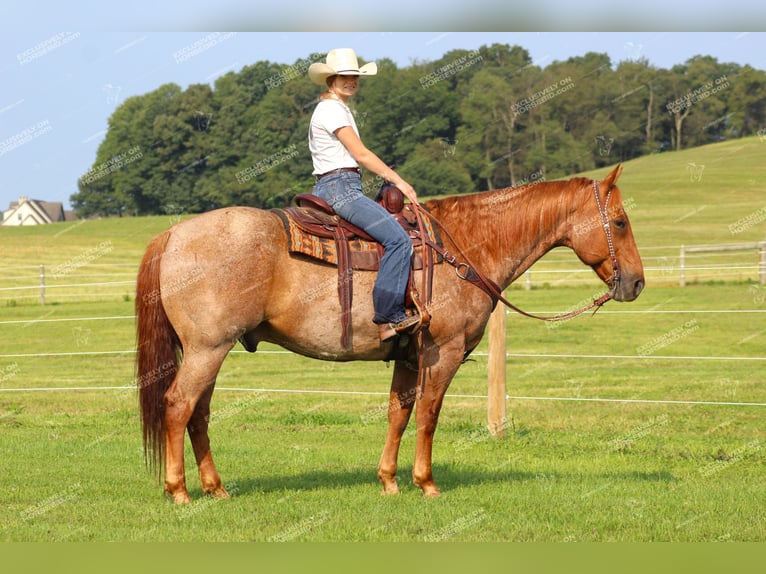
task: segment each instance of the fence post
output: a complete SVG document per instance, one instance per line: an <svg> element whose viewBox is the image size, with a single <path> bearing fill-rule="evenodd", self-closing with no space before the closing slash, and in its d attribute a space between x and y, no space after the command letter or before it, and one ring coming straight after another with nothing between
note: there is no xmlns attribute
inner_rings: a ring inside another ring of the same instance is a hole
<svg viewBox="0 0 766 574"><path fill-rule="evenodd" d="M766 285L766 241L758 242L759 261L758 265L759 277L759 285Z"/></svg>
<svg viewBox="0 0 766 574"><path fill-rule="evenodd" d="M45 278L44 265L40 265L40 304L43 305L45 304Z"/></svg>
<svg viewBox="0 0 766 574"><path fill-rule="evenodd" d="M498 305L490 316L489 327L488 374L488 430L494 436L505 436L506 408L506 310L503 305Z"/></svg>
<svg viewBox="0 0 766 574"><path fill-rule="evenodd" d="M531 271L529 268L525 273L525 290L530 291L532 286L531 281Z"/></svg>
<svg viewBox="0 0 766 574"><path fill-rule="evenodd" d="M685 287L685 246L681 244L680 251L679 259L680 277L679 281L680 283L680 287Z"/></svg>

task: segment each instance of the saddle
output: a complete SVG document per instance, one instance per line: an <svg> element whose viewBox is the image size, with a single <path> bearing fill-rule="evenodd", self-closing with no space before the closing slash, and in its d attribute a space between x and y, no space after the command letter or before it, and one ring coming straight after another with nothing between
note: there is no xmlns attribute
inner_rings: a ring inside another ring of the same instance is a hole
<svg viewBox="0 0 766 574"><path fill-rule="evenodd" d="M384 248L364 231L340 217L325 200L311 194L300 194L294 198L294 206L273 210L281 219L288 237L288 248L290 252L307 256L338 268L338 292L342 314L341 343L345 349L350 349L351 306L353 293L353 270L377 271ZM413 241L413 252L411 270L430 268L428 285L430 290L430 276L433 264L443 261L440 255L434 257L428 245L441 245L441 240L435 227L427 218L419 218L413 207L405 203L401 190L385 182L373 199L381 205L399 222ZM405 305L409 308L416 307L424 319L421 326L425 326L430 319L420 303L420 296L410 274ZM302 295L303 303L313 300L318 295L309 289Z"/></svg>

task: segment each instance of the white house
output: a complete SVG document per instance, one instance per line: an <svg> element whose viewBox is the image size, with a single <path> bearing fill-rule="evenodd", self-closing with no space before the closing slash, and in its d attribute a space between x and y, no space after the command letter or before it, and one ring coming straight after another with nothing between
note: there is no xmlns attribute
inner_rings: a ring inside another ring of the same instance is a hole
<svg viewBox="0 0 766 574"><path fill-rule="evenodd" d="M21 196L18 201L11 202L8 210L4 211L2 221L0 225L7 226L37 225L57 222L70 221L75 219L74 213L65 211L61 202L50 202L31 199Z"/></svg>

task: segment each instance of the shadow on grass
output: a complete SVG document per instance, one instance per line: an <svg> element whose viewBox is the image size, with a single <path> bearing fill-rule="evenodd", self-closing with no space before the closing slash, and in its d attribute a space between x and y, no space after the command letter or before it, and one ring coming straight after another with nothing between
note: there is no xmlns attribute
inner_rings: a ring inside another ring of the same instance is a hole
<svg viewBox="0 0 766 574"><path fill-rule="evenodd" d="M608 482L633 483L657 482L670 484L678 480L668 471L651 472L634 471L630 472L602 473L588 475L556 472L558 471L530 472L515 470L496 470L471 467L457 467L450 465L434 465L433 470L435 480L443 494L462 487L486 484L515 483L520 484L548 479L583 482L597 484ZM238 495L292 491L333 489L355 487L372 487L377 490L380 486L375 467L367 468L358 467L345 470L310 470L293 474L273 474L261 476L256 475L237 478L230 484L235 484ZM418 490L412 483L412 467L400 467L397 476L401 491Z"/></svg>

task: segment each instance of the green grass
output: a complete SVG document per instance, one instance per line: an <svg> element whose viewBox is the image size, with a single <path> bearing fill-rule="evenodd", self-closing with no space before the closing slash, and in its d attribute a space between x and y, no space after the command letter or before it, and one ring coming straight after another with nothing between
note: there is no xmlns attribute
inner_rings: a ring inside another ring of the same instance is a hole
<svg viewBox="0 0 766 574"><path fill-rule="evenodd" d="M21 286L40 264L68 272L50 280L45 306L37 304L37 291L0 291L0 513L0 541L339 541L764 541L766 532L763 407L746 403L764 403L762 353L766 331L766 290L748 274L695 279L681 289L671 271L648 271L646 292L631 304L608 303L602 311L553 326L513 314L508 319L508 421L506 437L489 437L486 426L486 390L486 340L461 368L447 395L434 445L434 474L444 496L427 501L410 482L414 447L414 425L405 434L399 461L400 496L381 498L375 472L385 433L384 412L391 371L384 363L325 363L296 356L264 344L254 356L237 350L224 362L212 407L211 439L214 457L233 498L218 502L202 496L190 450L187 446L187 478L194 504L180 509L164 501L160 486L144 467L136 393L133 386L133 278L147 239L173 222L167 217L96 221L22 229L0 228L5 270L0 287ZM625 198L632 198L631 218L641 253L672 259L670 245L760 240L763 223L733 236L728 226L763 207L763 183L756 181L763 142L750 139L627 162L620 184ZM554 274L525 291L522 280L506 293L511 301L530 311L564 311L604 290L587 274L561 282ZM537 265L532 273L577 265L570 255L554 252ZM96 274L112 274L108 288L52 287L91 281ZM687 165L705 165L701 180L692 182ZM630 402L599 402L585 399L625 399ZM67 388L56 392L12 389ZM287 394L278 390L324 391Z"/></svg>
<svg viewBox="0 0 766 574"><path fill-rule="evenodd" d="M764 524L763 443L762 406L554 401L510 399L507 437L497 439L486 433L486 400L464 396L486 394L486 342L456 376L445 403L434 448L434 473L445 496L427 501L409 481L414 453L414 428L406 432L400 459L400 497L380 497L375 470L385 434L384 405L391 370L382 363L323 363L284 353L231 354L224 365L213 404L211 435L219 471L234 496L227 502L203 498L190 452L186 456L192 506L178 509L163 501L161 488L144 469L135 391L131 389L0 393L0 426L3 430L0 484L6 501L0 512L2 540L152 540L611 541L764 540ZM554 328L516 315L509 316L508 351L515 354L623 355L635 358L600 359L517 356L509 358L509 396L520 397L617 398L648 400L763 402L760 362L726 360L704 361L636 357L636 348L690 320L698 322L695 330L649 356L758 356L766 324L762 315L690 313L708 309L765 310L751 295L750 284L649 289L635 304L610 304L596 316L576 318ZM132 378L131 356L85 355L4 359L4 388L130 386ZM3 325L5 347L21 353L71 348L73 323L34 322ZM132 320L116 320L90 323L89 352L130 349ZM514 301L528 308L556 309L588 293L578 288L511 290ZM129 303L59 304L54 317L129 314ZM269 392L262 389L367 392L381 395L300 394ZM38 307L15 308L16 320L37 319ZM675 314L623 313L669 308L690 312Z"/></svg>

